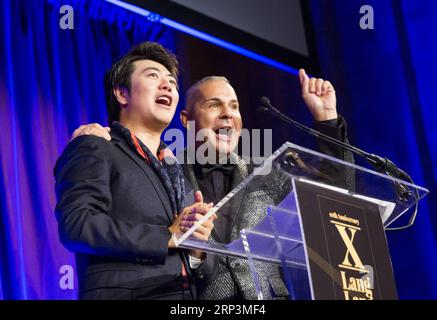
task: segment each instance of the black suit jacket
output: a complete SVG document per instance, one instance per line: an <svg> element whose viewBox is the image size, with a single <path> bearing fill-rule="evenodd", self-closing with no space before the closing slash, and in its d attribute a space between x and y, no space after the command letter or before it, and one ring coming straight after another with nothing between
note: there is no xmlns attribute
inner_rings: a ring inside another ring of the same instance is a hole
<svg viewBox="0 0 437 320"><path fill-rule="evenodd" d="M145 297L174 292L182 287L181 269L184 262L192 283L195 277L203 278L205 270L201 267L194 273L190 270L185 251L167 248L170 235L167 228L174 221L169 197L159 177L154 171L128 144L120 134L112 130L112 141L93 136L80 136L69 143L59 159L54 170L57 196L56 216L59 224L60 239L64 246L76 254L78 276L81 295L90 290L102 288L114 288L135 289Z"/></svg>

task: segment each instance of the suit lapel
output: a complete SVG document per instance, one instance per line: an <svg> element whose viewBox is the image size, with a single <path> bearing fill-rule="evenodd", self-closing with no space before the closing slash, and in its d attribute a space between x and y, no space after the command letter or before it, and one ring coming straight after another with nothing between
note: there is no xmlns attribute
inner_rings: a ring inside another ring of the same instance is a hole
<svg viewBox="0 0 437 320"><path fill-rule="evenodd" d="M243 181L248 175L248 171L247 166L244 160L240 157L234 153L232 153L230 157L231 157L232 163L235 163L236 165L235 169L234 169L232 181L232 185L231 189L235 188L235 187Z"/></svg>
<svg viewBox="0 0 437 320"><path fill-rule="evenodd" d="M142 159L138 155L134 150L128 146L124 140L117 135L111 131L111 136L113 137L112 142L115 144L133 160L142 170L145 174L147 176L159 197L162 204L165 209L165 211L170 223L174 220L173 214L170 203L166 197L168 197L167 192L163 187L159 180L159 177L151 173L152 168Z"/></svg>
<svg viewBox="0 0 437 320"><path fill-rule="evenodd" d="M231 159L236 165L233 175L232 184L232 189L242 182L248 175L248 170L247 165L243 159L236 154L232 152ZM247 187L245 187L237 193L233 198L233 202L238 205L233 215L231 233L231 240L238 238L239 233L237 219L241 212L241 206L243 203L247 189Z"/></svg>

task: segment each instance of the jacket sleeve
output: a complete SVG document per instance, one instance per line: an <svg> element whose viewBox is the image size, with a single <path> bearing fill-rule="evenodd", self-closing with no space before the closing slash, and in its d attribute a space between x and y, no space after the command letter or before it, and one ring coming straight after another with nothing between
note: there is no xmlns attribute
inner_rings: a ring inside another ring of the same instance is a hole
<svg viewBox="0 0 437 320"><path fill-rule="evenodd" d="M355 190L355 171L351 168L345 168L342 166L336 165L330 162L326 162L321 165L320 170L332 178L337 186L346 188L350 190ZM323 133L346 143L349 143L347 129L347 124L344 118L339 114L338 119L319 122L315 122L315 129ZM321 139L316 139L321 153L346 161L354 164L354 157L352 152Z"/></svg>
<svg viewBox="0 0 437 320"><path fill-rule="evenodd" d="M205 287L209 284L216 278L217 274L217 269L219 261L219 255L207 253L205 258L200 266L196 269L192 270L193 274L196 279L196 286L199 292L203 291Z"/></svg>
<svg viewBox="0 0 437 320"><path fill-rule="evenodd" d="M111 164L108 160L108 149L113 146L102 138L91 136L81 136L70 142L57 162L54 171L56 182L57 205L55 211L58 222L60 239L66 248L73 252L115 257L159 264L164 264L168 251L168 242L170 235L166 226L117 220L112 218L110 213L112 198L110 186Z"/></svg>

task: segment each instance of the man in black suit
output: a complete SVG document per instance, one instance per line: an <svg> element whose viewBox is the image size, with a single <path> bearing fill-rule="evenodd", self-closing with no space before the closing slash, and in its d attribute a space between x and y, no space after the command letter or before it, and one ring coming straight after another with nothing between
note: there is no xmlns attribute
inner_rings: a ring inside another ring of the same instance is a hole
<svg viewBox="0 0 437 320"><path fill-rule="evenodd" d="M172 120L179 97L177 84L178 68L176 57L157 43L145 42L135 47L111 67L105 78L105 87L111 126L111 142L96 136L82 136L69 143L58 160L55 169L57 202L56 211L61 242L70 250L76 253L77 270L79 281L79 294L81 299L190 299L196 297L194 282L199 278L205 279L210 275L202 262L206 254L196 251L186 252L175 247L174 236L190 227L210 209L213 204L204 204L200 193L196 194L195 203L188 207L184 205L184 181L181 167L173 161L167 161L172 156L160 138L163 131ZM207 240L213 227L213 217L198 228L194 236L202 240Z"/></svg>

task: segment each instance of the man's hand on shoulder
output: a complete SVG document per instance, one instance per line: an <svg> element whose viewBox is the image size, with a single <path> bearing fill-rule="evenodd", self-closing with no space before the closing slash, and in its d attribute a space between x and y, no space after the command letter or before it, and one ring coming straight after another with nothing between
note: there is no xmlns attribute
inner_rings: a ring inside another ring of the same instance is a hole
<svg viewBox="0 0 437 320"><path fill-rule="evenodd" d="M108 127L104 127L97 123L93 123L91 124L83 125L78 128L74 131L70 141L71 141L79 136L86 135L92 135L103 138L109 141L111 140L111 137L109 133L111 129Z"/></svg>

